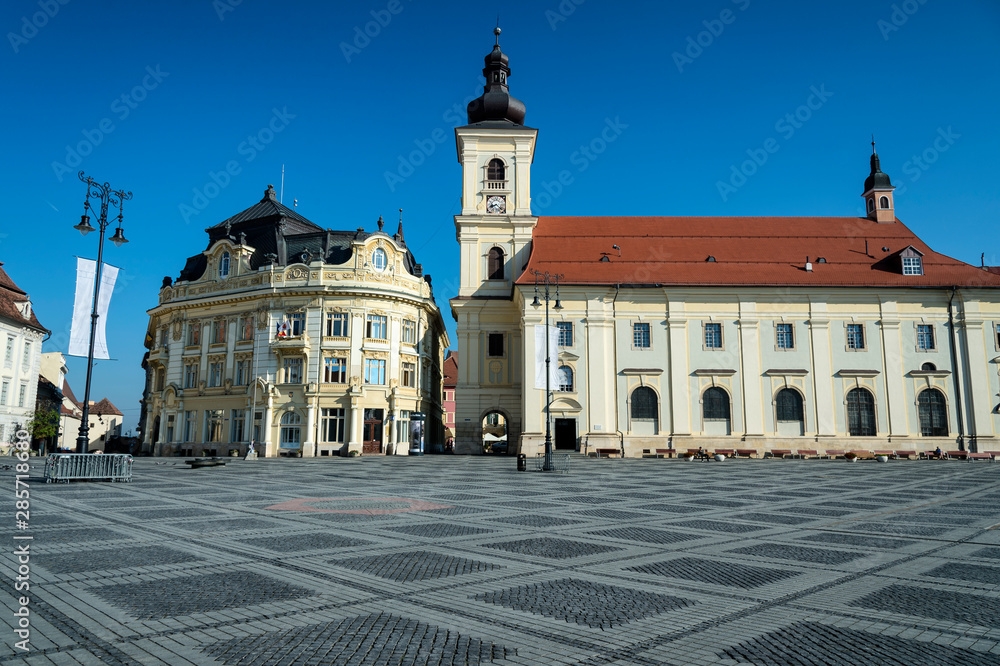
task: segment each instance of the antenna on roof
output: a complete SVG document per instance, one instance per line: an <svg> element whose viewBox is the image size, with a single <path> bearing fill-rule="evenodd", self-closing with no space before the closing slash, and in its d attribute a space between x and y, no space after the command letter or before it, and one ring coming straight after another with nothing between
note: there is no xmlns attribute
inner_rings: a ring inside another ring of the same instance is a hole
<svg viewBox="0 0 1000 666"><path fill-rule="evenodd" d="M614 249L618 250L618 255L620 259L621 256L621 247L614 243L613 248Z"/></svg>
<svg viewBox="0 0 1000 666"><path fill-rule="evenodd" d="M279 203L283 203L283 188L285 168L284 163L282 166L281 180L279 198Z"/></svg>

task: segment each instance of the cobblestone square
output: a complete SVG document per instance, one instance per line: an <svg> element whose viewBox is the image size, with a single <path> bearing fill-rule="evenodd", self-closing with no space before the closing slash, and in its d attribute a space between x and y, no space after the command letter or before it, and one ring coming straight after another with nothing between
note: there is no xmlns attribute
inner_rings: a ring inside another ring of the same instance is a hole
<svg viewBox="0 0 1000 666"><path fill-rule="evenodd" d="M424 456L398 460L379 457L232 461L225 467L191 470L179 459L136 459L133 483L44 484L39 460L32 463L30 525L12 533L30 546L30 634L30 652L14 651L17 600L11 582L4 586L6 646L0 664L158 664L211 666L225 664L616 664L621 665L1000 664L1000 465L951 461L730 460L701 466L665 459L572 459L570 473L517 472L513 457ZM1 558L11 580L19 565L11 546ZM13 489L12 471L1 476Z"/></svg>

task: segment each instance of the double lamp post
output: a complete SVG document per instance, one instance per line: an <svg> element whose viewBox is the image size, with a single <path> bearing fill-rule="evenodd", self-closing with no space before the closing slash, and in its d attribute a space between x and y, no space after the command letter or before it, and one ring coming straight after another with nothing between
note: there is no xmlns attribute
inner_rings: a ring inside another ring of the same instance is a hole
<svg viewBox="0 0 1000 666"><path fill-rule="evenodd" d="M123 235L121 226L123 217L122 210L123 202L132 198L132 193L112 190L108 182L101 184L88 177L81 171L78 175L81 181L87 185L86 198L80 223L73 227L78 230L85 236L96 229L90 223L88 212L95 214L100 232L91 318L85 389L80 427L77 439L77 453L88 453L89 441L89 411L91 382L94 357L95 336L98 319L98 304L102 274L103 244L105 232L109 224L108 217L109 206L113 205L118 208L117 227L114 235L108 239L118 247L128 242ZM91 203L91 196L100 204L98 212Z"/></svg>
<svg viewBox="0 0 1000 666"><path fill-rule="evenodd" d="M545 409L546 431L544 445L544 457L542 471L553 471L550 407L552 402L551 372L550 367L551 363L550 322L549 316L550 286L555 286L555 302L552 309L559 311L563 309L559 299L558 284L562 275L532 270L534 277L535 293L531 305L536 308L541 306L539 299L539 286L543 286L543 296L545 304L545 378L546 388Z"/></svg>

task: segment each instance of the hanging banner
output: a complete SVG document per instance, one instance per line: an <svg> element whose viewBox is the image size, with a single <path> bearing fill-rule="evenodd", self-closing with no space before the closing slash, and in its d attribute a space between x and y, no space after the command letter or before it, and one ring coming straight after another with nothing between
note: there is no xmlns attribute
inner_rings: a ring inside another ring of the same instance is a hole
<svg viewBox="0 0 1000 666"><path fill-rule="evenodd" d="M93 304L95 277L97 262L92 260L77 257L77 274L75 296L68 355L87 357L89 350L91 316ZM107 264L103 264L97 310L98 316L94 342L94 359L109 359L106 338L106 319L112 294L119 270L119 268Z"/></svg>
<svg viewBox="0 0 1000 666"><path fill-rule="evenodd" d="M545 360L546 356L546 327L542 325L535 325L535 389L546 390ZM558 327L550 326L548 330L550 369L549 376L551 389L555 390L559 387L558 374L558 353L559 331Z"/></svg>

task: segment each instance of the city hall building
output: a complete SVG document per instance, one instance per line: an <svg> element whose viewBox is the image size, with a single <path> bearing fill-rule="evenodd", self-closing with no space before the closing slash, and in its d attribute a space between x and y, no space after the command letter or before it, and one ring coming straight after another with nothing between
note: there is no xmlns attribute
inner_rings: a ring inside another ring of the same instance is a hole
<svg viewBox="0 0 1000 666"><path fill-rule="evenodd" d="M551 289L550 317L559 334L550 355L556 370L551 416L555 449L615 448L630 457L649 449L725 448L780 449L935 449L1000 450L1000 275L934 252L895 216L893 187L874 150L862 189L867 217L536 217L531 214L530 175L538 131L525 125L525 105L510 95L508 58L497 45L486 58L484 94L468 106L468 124L455 129L461 176L461 213L455 216L462 284L450 307L457 322L456 452L481 452L484 423L504 419L509 443L530 456L543 451L546 394L536 381L539 351L535 328L545 324L544 291L536 287L536 275L559 276L558 291Z"/></svg>
<svg viewBox="0 0 1000 666"><path fill-rule="evenodd" d="M251 442L261 455L408 454L412 422L423 421L425 442L443 444L442 365L448 337L427 276L406 245L401 222L394 236L383 231L380 217L375 231L336 231L319 226L279 202L271 185L257 204L208 229L209 241L206 250L189 258L176 281L165 277L157 306L148 311L144 434L147 447L156 454L223 455L233 450L245 455Z"/></svg>

